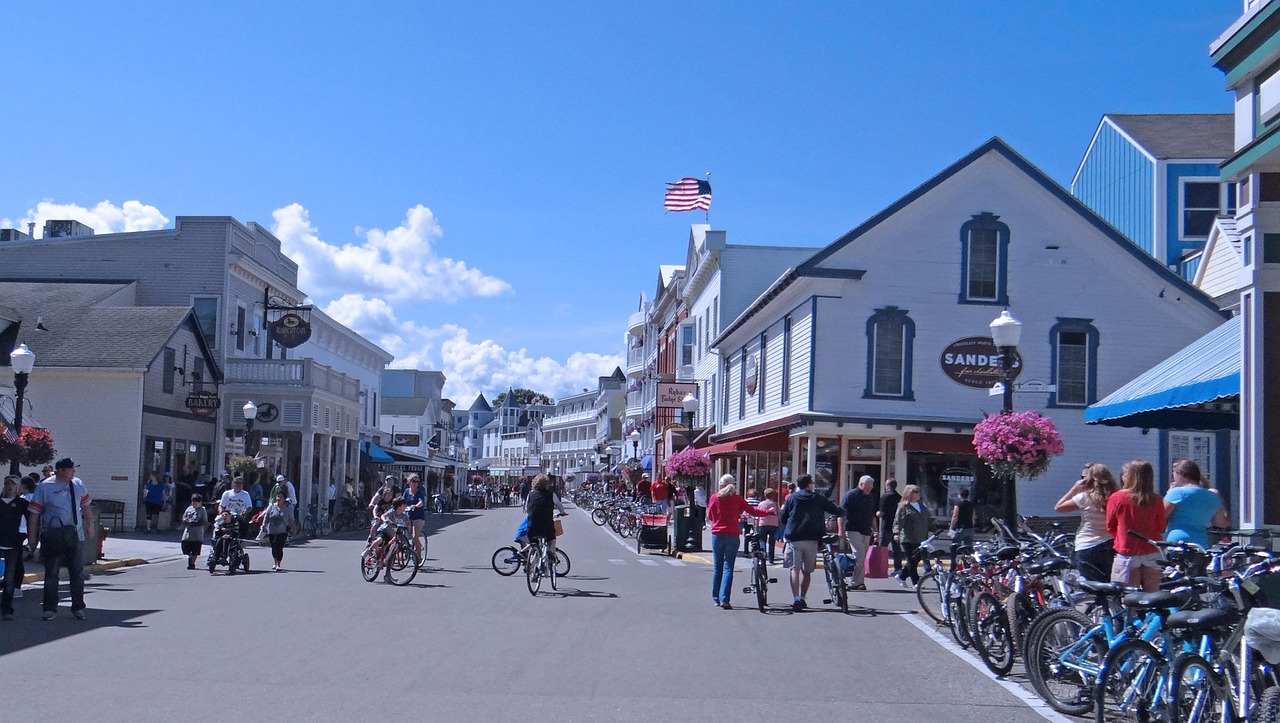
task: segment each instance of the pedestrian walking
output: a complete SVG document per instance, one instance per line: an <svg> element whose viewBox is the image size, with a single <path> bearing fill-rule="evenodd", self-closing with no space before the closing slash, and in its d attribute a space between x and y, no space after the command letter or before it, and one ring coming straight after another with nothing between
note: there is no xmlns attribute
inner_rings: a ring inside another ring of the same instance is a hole
<svg viewBox="0 0 1280 723"><path fill-rule="evenodd" d="M270 544L273 561L273 571L282 572L283 551L288 538L290 529L293 525L292 505L288 501L287 493L279 491L275 496L272 504L266 508L262 524Z"/></svg>
<svg viewBox="0 0 1280 723"><path fill-rule="evenodd" d="M741 542L741 518L743 514L758 517L766 517L770 511L755 507L737 493L736 479L727 473L720 478L720 489L709 501L707 517L711 526L713 561L712 597L715 604L726 610L733 609L730 602L735 561Z"/></svg>
<svg viewBox="0 0 1280 723"><path fill-rule="evenodd" d="M852 577L851 590L865 590L865 557L871 542L878 500L873 496L874 488L874 479L868 475L863 475L856 486L845 495L841 505L845 513L845 535L850 547L850 554L853 561L852 568L847 573Z"/></svg>
<svg viewBox="0 0 1280 723"><path fill-rule="evenodd" d="M1073 559L1075 567L1085 579L1100 582L1109 582L1115 553L1112 535L1107 531L1106 514L1108 499L1118 489L1113 476L1107 467L1099 463L1087 463L1081 472L1081 476L1055 505L1055 511L1061 513L1080 512L1080 523L1075 536Z"/></svg>
<svg viewBox="0 0 1280 723"><path fill-rule="evenodd" d="M757 507L763 510L767 510L771 513L760 519L757 529L763 537L763 542L766 546L767 563L771 565L776 564L776 545L778 538L778 531L779 527L777 491L772 488L766 488L764 492L764 499Z"/></svg>
<svg viewBox="0 0 1280 723"><path fill-rule="evenodd" d="M1159 551L1154 545L1127 533L1131 530L1153 540L1161 540L1167 523L1164 502L1156 492L1154 485L1154 471L1149 461L1138 459L1125 464L1121 473L1121 489L1110 496L1107 503L1106 528L1112 536L1116 554L1112 565L1111 581L1141 587L1148 592L1157 592L1163 572Z"/></svg>
<svg viewBox="0 0 1280 723"><path fill-rule="evenodd" d="M921 500L922 494L918 485L909 484L904 487L902 498L896 510L893 525L894 538L901 548L904 565L897 575L903 588L912 587L919 582L918 564L920 560L915 553L929 532L931 513ZM908 576L912 582L907 582Z"/></svg>
<svg viewBox="0 0 1280 723"><path fill-rule="evenodd" d="M158 529L158 520L163 508L165 488L164 483L160 481L159 476L156 472L151 471L144 486L145 528L145 532L149 534Z"/></svg>
<svg viewBox="0 0 1280 723"><path fill-rule="evenodd" d="M4 478L3 487L0 491L0 562L3 566L2 590L0 590L0 619L7 621L12 620L14 612L13 603L15 589L21 587L22 579L19 575L23 553L23 536L21 525L28 511L28 503L21 495L20 478L16 475L9 475Z"/></svg>
<svg viewBox="0 0 1280 723"><path fill-rule="evenodd" d="M187 569L192 570L196 569L196 561L201 552L206 530L209 524L208 513L203 504L203 498L197 494L193 494L190 501L190 505L184 512L181 519L183 524L180 543L183 554L188 557L188 564Z"/></svg>
<svg viewBox="0 0 1280 723"><path fill-rule="evenodd" d="M897 481L890 477L884 481L884 491L879 500L878 510L876 516L879 529L879 536L878 545L891 549L894 565L894 576L900 576L903 564L901 547L894 537L893 524L896 515L896 511L902 497L897 491Z"/></svg>
<svg viewBox="0 0 1280 723"><path fill-rule="evenodd" d="M816 567L818 546L826 532L826 514L837 517L837 531L842 534L844 511L824 495L812 491L813 477L806 473L795 480L796 490L787 496L779 515L779 523L783 527L786 544L784 551L784 566L790 569L790 580L793 597L792 609L797 612L807 607L806 598L813 571Z"/></svg>
<svg viewBox="0 0 1280 723"><path fill-rule="evenodd" d="M75 463L68 456L55 462L55 476L38 484L28 510L28 528L31 548L40 547L45 573L43 585L43 621L53 620L57 610L60 568L67 567L71 596L72 615L79 620L85 619L83 563L81 550L84 536L83 530L92 526L91 498L84 485L75 475Z"/></svg>

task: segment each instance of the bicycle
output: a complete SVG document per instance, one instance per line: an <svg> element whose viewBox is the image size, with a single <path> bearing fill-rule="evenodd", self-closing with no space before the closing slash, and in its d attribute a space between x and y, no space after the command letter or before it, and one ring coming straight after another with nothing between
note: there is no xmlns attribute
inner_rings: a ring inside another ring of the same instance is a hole
<svg viewBox="0 0 1280 723"><path fill-rule="evenodd" d="M318 536L328 536L332 532L327 513L322 511L317 515L316 505L313 505L302 511L300 522L300 531L303 536L309 538L314 538Z"/></svg>
<svg viewBox="0 0 1280 723"><path fill-rule="evenodd" d="M844 614L848 614L848 591L844 584L843 573L839 565L837 546L841 538L835 534L825 534L822 539L823 548L822 555L824 570L824 575L828 589L829 597L823 600L824 604L833 604Z"/></svg>
<svg viewBox="0 0 1280 723"><path fill-rule="evenodd" d="M417 574L420 564L405 526L395 525L395 532L391 539L372 544L364 550L361 556L361 576L368 582L374 582L384 570L386 581L398 586L408 585Z"/></svg>
<svg viewBox="0 0 1280 723"><path fill-rule="evenodd" d="M511 576L524 569L527 562L528 545L518 549L513 545L499 547L492 555L491 564L496 573L502 576ZM558 577L567 576L571 568L571 563L569 555L557 545L555 570Z"/></svg>
<svg viewBox="0 0 1280 723"><path fill-rule="evenodd" d="M755 593L758 610L762 613L766 612L767 605L768 585L778 581L769 577L766 564L766 556L764 551L763 544L767 539L768 533L758 532L750 522L745 522L744 537L747 541L748 551L752 561L752 584L744 587L743 592L747 594Z"/></svg>
<svg viewBox="0 0 1280 723"><path fill-rule="evenodd" d="M531 542L525 567L527 587L531 595L536 596L540 591L542 579L547 578L550 582L552 590L557 590L557 581L556 566L547 562L549 547L548 539L544 537L538 537Z"/></svg>

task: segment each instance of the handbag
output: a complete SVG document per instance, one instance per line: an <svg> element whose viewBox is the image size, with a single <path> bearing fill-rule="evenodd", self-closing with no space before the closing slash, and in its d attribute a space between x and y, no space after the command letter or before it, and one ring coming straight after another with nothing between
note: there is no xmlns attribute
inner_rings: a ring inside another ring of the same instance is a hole
<svg viewBox="0 0 1280 723"><path fill-rule="evenodd" d="M864 569L866 578L879 579L884 579L888 577L889 548L876 545L868 548L865 559L865 564Z"/></svg>
<svg viewBox="0 0 1280 723"><path fill-rule="evenodd" d="M563 536L563 525L560 519L553 520L555 537Z"/></svg>

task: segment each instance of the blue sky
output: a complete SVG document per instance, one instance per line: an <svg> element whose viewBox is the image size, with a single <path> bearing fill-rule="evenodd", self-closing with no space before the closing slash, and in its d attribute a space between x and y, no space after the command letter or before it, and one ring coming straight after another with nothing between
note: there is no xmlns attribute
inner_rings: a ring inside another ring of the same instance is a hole
<svg viewBox="0 0 1280 723"><path fill-rule="evenodd" d="M1077 2L955 2L430 3L426 2L9 2L0 7L0 21L7 29L1 82L8 100L0 117L0 220L24 229L26 221L77 216L101 232L169 226L180 215L227 215L273 228L302 267L302 287L318 305L397 355L396 365L445 371L448 394L467 405L475 393L527 386L558 397L590 386L620 363L626 317L656 288L658 264L683 263L689 227L702 213L663 214L663 183L711 171L714 190L711 222L740 244L825 245L996 134L1065 186L1103 113L1230 112L1222 75L1209 64L1207 47L1240 13L1240 0Z"/></svg>

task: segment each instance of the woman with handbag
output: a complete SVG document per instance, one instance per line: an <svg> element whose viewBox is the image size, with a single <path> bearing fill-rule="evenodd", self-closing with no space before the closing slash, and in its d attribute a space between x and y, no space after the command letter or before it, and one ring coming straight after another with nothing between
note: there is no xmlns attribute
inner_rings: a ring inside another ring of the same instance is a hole
<svg viewBox="0 0 1280 723"><path fill-rule="evenodd" d="M281 565L283 556L283 550L293 523L293 515L285 492L281 491L276 494L273 504L268 505L264 514L262 524L270 543L273 560L273 571L278 572L282 571Z"/></svg>
<svg viewBox="0 0 1280 723"><path fill-rule="evenodd" d="M902 588L912 587L920 581L917 569L919 560L915 554L921 543L928 535L931 513L921 500L921 491L918 485L909 484L904 487L901 501L896 510L893 525L893 538L901 547L905 560L903 569L897 574ZM912 583L906 583L909 576Z"/></svg>

